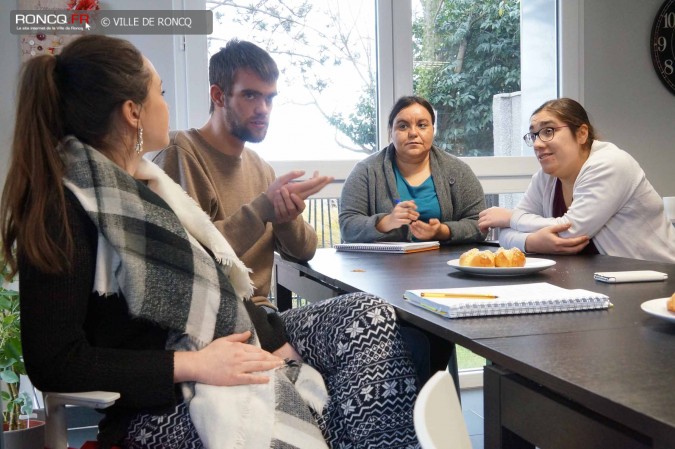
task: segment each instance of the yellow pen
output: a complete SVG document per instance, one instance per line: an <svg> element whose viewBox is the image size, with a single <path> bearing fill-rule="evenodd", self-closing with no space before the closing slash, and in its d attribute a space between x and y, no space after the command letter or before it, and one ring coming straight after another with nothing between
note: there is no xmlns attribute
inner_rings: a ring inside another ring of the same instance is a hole
<svg viewBox="0 0 675 449"><path fill-rule="evenodd" d="M486 294L466 293L454 293L432 292L423 292L419 295L422 297L435 298L455 298L478 299L495 299L498 297L495 295Z"/></svg>

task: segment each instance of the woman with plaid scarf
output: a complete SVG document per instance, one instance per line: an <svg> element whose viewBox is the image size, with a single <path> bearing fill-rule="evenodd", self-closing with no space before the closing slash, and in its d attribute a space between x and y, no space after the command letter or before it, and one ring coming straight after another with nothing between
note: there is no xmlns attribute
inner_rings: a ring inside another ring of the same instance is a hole
<svg viewBox="0 0 675 449"><path fill-rule="evenodd" d="M417 389L414 370L397 325L393 309L378 298L363 294L346 295L279 315L265 312L246 299L252 293L247 270L205 214L160 169L140 157L144 151L159 149L168 144L168 111L158 73L128 41L93 35L76 39L58 57L44 55L30 60L22 72L11 161L0 209L1 250L13 274L20 271L22 338L26 366L33 383L43 391L119 390L122 399L107 411L100 425L99 444L103 449L118 445L131 448L277 447L418 447L411 419ZM283 360L274 354L289 347L299 355L297 361Z"/></svg>

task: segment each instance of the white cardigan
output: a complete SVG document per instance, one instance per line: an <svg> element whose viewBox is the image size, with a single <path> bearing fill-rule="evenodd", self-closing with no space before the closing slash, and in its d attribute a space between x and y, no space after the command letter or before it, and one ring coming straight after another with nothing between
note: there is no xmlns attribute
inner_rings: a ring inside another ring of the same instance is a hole
<svg viewBox="0 0 675 449"><path fill-rule="evenodd" d="M666 218L661 198L649 182L640 166L629 154L610 143L595 140L592 145L590 156L582 167L574 185L572 203L566 214L559 218L551 218L556 179L540 170L534 175L523 198L513 212L509 228L501 229L499 237L503 247L517 247L524 251L525 241L529 234L547 226L572 222L572 228L560 234L561 238L585 235L591 237L600 254L664 262L675 263L675 228Z"/></svg>

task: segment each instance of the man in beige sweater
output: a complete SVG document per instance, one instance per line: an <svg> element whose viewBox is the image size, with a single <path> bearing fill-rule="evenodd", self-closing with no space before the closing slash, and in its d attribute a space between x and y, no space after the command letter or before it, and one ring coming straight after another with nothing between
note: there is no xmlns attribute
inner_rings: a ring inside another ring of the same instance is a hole
<svg viewBox="0 0 675 449"><path fill-rule="evenodd" d="M331 397L317 421L330 446L406 448L417 446L412 417L412 407L417 396L415 369L399 328L393 308L382 300L366 293L349 294L280 313L274 311L268 299L275 250L285 256L298 260L310 260L315 253L317 242L316 232L303 219L304 200L330 182L331 178L317 175L303 182L290 182L302 176L303 172L292 172L276 178L272 168L253 151L245 147L245 142L258 142L265 139L279 72L275 63L265 51L250 43L235 41L230 42L210 59L209 70L211 115L204 127L172 133L170 145L157 154L147 156L159 165L197 201L228 240L239 257L253 272L255 306L244 300L263 348L283 358L302 359L321 373ZM353 403L359 403L359 412L352 412ZM388 392L396 384L396 393Z"/></svg>
<svg viewBox="0 0 675 449"><path fill-rule="evenodd" d="M260 142L265 138L272 108L273 99L277 93L276 84L279 72L275 63L265 51L248 42L230 41L227 46L211 58L209 68L211 115L206 124L199 129L172 132L170 146L153 156L152 160L161 167L197 201L224 235L242 261L252 270L252 280L255 287L253 302L270 306L268 295L270 290L274 251L292 259L305 261L314 257L317 241L315 230L301 217L308 196L320 190L333 179L317 175L305 181L290 182L305 174L298 170L276 178L273 169L253 151L245 146L245 142Z"/></svg>

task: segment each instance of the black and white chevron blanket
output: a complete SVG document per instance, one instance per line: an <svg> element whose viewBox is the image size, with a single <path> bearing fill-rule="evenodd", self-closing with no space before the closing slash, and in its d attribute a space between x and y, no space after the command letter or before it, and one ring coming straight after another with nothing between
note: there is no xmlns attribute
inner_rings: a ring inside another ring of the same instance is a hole
<svg viewBox="0 0 675 449"><path fill-rule="evenodd" d="M252 293L249 271L198 205L156 165L142 158L133 177L93 148L69 135L58 148L66 168L64 183L76 196L99 231L94 291L102 295L123 294L132 315L149 320L171 330L172 336L167 344L168 349L198 350L216 338L251 329L253 336L249 344L259 345L254 328L243 303ZM205 446L213 449L264 447L322 448L327 446L305 402L311 397L313 408L320 412L328 397L321 376L306 364L290 376L283 369L268 371L272 380L268 384L221 387L190 383L183 386L184 399L189 402L191 417Z"/></svg>

